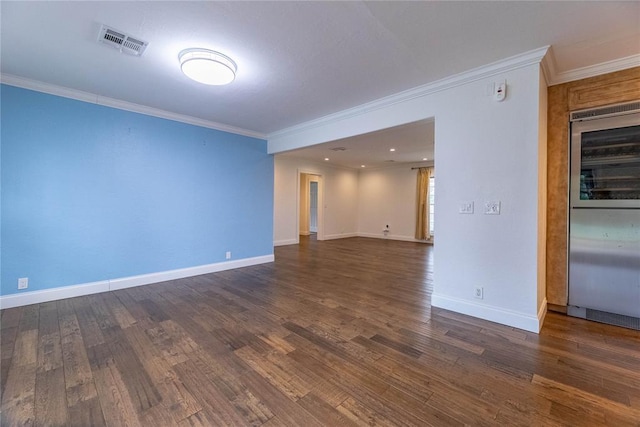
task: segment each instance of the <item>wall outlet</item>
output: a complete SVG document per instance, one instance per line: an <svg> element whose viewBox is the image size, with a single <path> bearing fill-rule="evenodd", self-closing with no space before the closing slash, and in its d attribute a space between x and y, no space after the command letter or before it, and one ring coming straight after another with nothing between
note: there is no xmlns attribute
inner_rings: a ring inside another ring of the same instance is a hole
<svg viewBox="0 0 640 427"><path fill-rule="evenodd" d="M229 260L231 259L231 251L227 251L225 255L226 259Z"/></svg>
<svg viewBox="0 0 640 427"><path fill-rule="evenodd" d="M27 289L28 287L28 277L24 277L26 278L19 278L18 281L18 289Z"/></svg>
<svg viewBox="0 0 640 427"><path fill-rule="evenodd" d="M484 205L484 214L487 215L499 215L500 213L500 201L486 201Z"/></svg>
<svg viewBox="0 0 640 427"><path fill-rule="evenodd" d="M474 202L472 201L465 201L460 203L459 208L459 213L462 214L473 214L474 210Z"/></svg>
<svg viewBox="0 0 640 427"><path fill-rule="evenodd" d="M475 298L479 299L483 299L483 287L477 286L475 288L475 292L474 294Z"/></svg>

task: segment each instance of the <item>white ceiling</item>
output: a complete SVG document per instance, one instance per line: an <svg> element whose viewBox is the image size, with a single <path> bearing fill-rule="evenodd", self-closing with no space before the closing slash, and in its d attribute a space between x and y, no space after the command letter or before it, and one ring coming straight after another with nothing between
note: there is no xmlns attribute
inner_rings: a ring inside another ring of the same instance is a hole
<svg viewBox="0 0 640 427"><path fill-rule="evenodd" d="M559 74L640 54L640 2L546 2L542 1L460 2L235 2L182 1L178 2L56 2L1 1L1 71L4 79L12 76L83 91L266 135L292 126L547 45L552 45L554 71ZM224 87L204 86L189 80L179 71L178 52L192 46L217 50L232 57L239 64L236 82ZM102 23L150 42L141 58L125 55L95 41Z"/></svg>
<svg viewBox="0 0 640 427"><path fill-rule="evenodd" d="M431 119L416 122L326 143L287 152L280 155L307 159L316 162L325 162L326 157L328 164L357 169L361 169L362 165L368 168L375 168L392 166L403 163L413 163L422 162L425 157L430 164L434 161L434 123Z"/></svg>

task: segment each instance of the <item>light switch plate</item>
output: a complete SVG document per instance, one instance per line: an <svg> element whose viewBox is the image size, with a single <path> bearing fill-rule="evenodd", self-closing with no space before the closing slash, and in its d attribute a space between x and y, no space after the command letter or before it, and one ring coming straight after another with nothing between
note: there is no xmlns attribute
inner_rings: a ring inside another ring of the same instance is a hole
<svg viewBox="0 0 640 427"><path fill-rule="evenodd" d="M489 215L499 215L500 213L501 202L499 201L486 201L484 205L484 214Z"/></svg>
<svg viewBox="0 0 640 427"><path fill-rule="evenodd" d="M462 214L473 214L474 210L474 202L472 201L463 201L465 202L460 202L459 209L459 213Z"/></svg>

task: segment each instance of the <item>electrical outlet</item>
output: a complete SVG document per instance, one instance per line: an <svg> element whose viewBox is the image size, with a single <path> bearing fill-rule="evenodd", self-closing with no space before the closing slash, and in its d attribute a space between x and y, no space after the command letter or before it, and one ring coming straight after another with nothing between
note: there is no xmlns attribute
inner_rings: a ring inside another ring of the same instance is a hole
<svg viewBox="0 0 640 427"><path fill-rule="evenodd" d="M231 259L231 251L227 251L225 255L226 259L229 260Z"/></svg>
<svg viewBox="0 0 640 427"><path fill-rule="evenodd" d="M487 215L499 215L500 213L500 201L486 201L484 205L484 214Z"/></svg>
<svg viewBox="0 0 640 427"><path fill-rule="evenodd" d="M475 295L474 293L475 298L479 299L483 299L483 287L477 286L475 288Z"/></svg>
<svg viewBox="0 0 640 427"><path fill-rule="evenodd" d="M465 201L460 203L459 208L459 213L462 214L473 214L474 210L474 202L472 201Z"/></svg>
<svg viewBox="0 0 640 427"><path fill-rule="evenodd" d="M19 278L18 281L18 289L27 289L28 287L28 277L24 277L26 278Z"/></svg>

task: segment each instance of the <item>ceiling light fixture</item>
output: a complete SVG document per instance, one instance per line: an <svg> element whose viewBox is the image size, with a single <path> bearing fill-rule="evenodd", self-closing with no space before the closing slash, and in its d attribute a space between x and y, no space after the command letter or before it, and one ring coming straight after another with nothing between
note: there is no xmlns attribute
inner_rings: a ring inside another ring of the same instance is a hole
<svg viewBox="0 0 640 427"><path fill-rule="evenodd" d="M188 77L200 83L208 85L225 85L231 83L235 78L237 66L232 59L218 52L212 50L196 48L181 50L179 57L182 72Z"/></svg>
<svg viewBox="0 0 640 427"><path fill-rule="evenodd" d="M329 161L330 159L327 157L324 158L325 161Z"/></svg>
<svg viewBox="0 0 640 427"><path fill-rule="evenodd" d="M365 165L361 165L361 168L365 168Z"/></svg>
<svg viewBox="0 0 640 427"><path fill-rule="evenodd" d="M422 158L423 161L427 161L429 159L425 157L426 158Z"/></svg>
<svg viewBox="0 0 640 427"><path fill-rule="evenodd" d="M389 150L390 152L394 152L397 150L394 148L390 148Z"/></svg>

